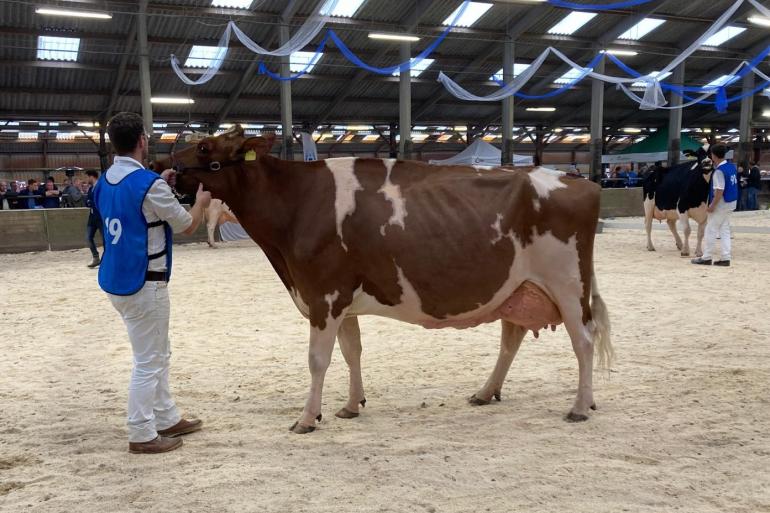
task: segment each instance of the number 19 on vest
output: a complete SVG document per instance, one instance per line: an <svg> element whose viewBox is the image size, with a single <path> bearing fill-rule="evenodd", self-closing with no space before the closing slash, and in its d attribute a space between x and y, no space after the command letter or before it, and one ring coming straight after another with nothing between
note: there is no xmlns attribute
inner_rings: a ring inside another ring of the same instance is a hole
<svg viewBox="0 0 770 513"><path fill-rule="evenodd" d="M107 231L113 238L111 242L113 245L117 244L122 234L122 224L119 218L105 218L104 222Z"/></svg>

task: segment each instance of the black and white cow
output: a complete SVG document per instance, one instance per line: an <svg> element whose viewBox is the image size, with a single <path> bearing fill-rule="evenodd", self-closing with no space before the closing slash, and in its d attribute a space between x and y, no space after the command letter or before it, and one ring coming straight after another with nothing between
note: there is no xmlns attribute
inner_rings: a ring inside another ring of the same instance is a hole
<svg viewBox="0 0 770 513"><path fill-rule="evenodd" d="M647 250L655 251L651 238L652 223L653 219L667 222L682 256L690 256L689 237L691 233L689 219L693 219L698 225L697 241L695 253L697 257L702 255L702 243L707 217L707 204L709 189L709 183L713 169L713 162L706 157L706 152L702 149L696 154L697 160L686 162L667 168L658 167L643 181L645 225L647 236ZM677 219L683 227L684 241L680 236L677 229Z"/></svg>

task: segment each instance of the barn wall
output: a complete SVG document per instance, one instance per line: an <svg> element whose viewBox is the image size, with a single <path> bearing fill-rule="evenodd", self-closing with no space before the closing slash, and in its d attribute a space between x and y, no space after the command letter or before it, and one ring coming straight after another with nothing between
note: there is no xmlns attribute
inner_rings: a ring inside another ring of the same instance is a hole
<svg viewBox="0 0 770 513"><path fill-rule="evenodd" d="M601 193L600 208L600 218L616 217L644 216L642 188L624 188L622 189L602 189Z"/></svg>
<svg viewBox="0 0 770 513"><path fill-rule="evenodd" d="M87 244L85 238L88 209L82 208L66 209L3 210L0 210L0 253L17 253L35 251L53 251L86 248ZM202 222L197 231L192 236L186 236L181 234L175 235L175 243L180 244L207 241L206 226Z"/></svg>

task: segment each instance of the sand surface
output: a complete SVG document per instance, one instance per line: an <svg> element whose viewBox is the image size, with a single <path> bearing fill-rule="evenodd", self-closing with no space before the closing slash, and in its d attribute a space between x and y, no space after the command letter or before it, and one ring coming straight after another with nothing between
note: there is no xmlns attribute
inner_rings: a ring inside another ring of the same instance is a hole
<svg viewBox="0 0 770 513"><path fill-rule="evenodd" d="M0 512L353 512L770 512L770 235L736 234L732 268L703 268L680 258L668 233L655 231L656 253L647 253L642 231L609 230L597 236L597 271L600 288L609 307L618 360L608 380L596 373L594 392L599 408L588 422L572 425L561 420L573 402L577 381L577 364L564 328L525 340L509 374L501 403L471 408L465 400L485 382L497 356L499 326L495 324L464 331L430 331L380 318L362 318L363 366L368 405L359 419L345 421L332 416L347 397L347 370L337 348L326 381L323 422L314 434L299 436L287 431L300 413L308 388L306 325L259 250L249 243L228 244L216 251L199 244L178 248L172 284L172 388L181 410L206 420L206 430L188 437L180 451L154 456L128 455L124 421L131 352L122 322L96 284L87 251L0 256L0 321L3 351L0 355ZM752 225L768 218L742 214Z"/></svg>

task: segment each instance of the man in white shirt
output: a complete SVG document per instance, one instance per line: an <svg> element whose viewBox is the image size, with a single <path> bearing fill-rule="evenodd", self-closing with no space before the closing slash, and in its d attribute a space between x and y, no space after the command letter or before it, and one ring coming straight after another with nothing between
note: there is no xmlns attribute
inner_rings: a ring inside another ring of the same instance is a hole
<svg viewBox="0 0 770 513"><path fill-rule="evenodd" d="M171 272L172 233L192 234L196 230L211 199L210 193L199 188L194 206L189 213L179 204L166 180L173 181L173 171L167 169L160 178L141 164L147 157L148 141L142 118L134 113L119 113L108 122L107 131L118 156L96 185L94 192L94 202L102 219L105 248L99 271L99 283L126 324L133 352L133 367L128 397L129 453L162 453L178 448L183 442L178 436L200 430L202 421L182 419L171 396L168 379L171 350L168 335L170 307L167 285Z"/></svg>
<svg viewBox="0 0 770 513"><path fill-rule="evenodd" d="M724 144L715 144L708 149L714 164L714 169L711 180L711 187L708 200L708 218L704 236L704 251L701 257L691 260L692 264L711 265L717 239L719 238L721 247L721 259L712 263L717 266L730 266L731 258L731 244L730 213L736 209L738 196L737 171L734 165L725 159L728 149Z"/></svg>

